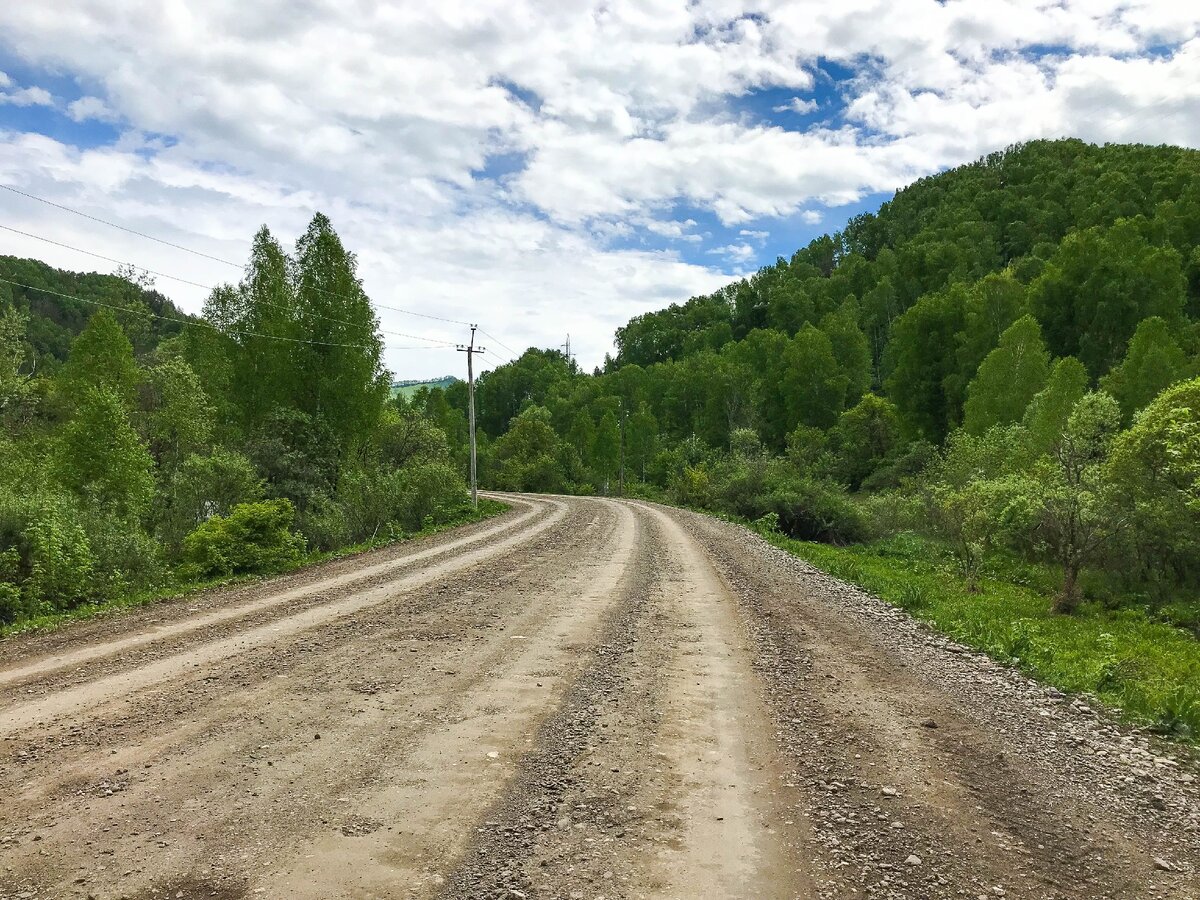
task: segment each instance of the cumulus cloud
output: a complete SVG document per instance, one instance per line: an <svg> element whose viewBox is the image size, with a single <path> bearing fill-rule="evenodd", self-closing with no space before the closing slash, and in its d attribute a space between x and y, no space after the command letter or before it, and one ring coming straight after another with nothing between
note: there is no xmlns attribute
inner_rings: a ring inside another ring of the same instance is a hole
<svg viewBox="0 0 1200 900"><path fill-rule="evenodd" d="M712 248L706 252L711 255L719 255L725 257L731 262L737 264L743 264L755 259L756 251L750 244L743 242Z"/></svg>
<svg viewBox="0 0 1200 900"><path fill-rule="evenodd" d="M814 112L819 108L819 104L816 100L794 97L788 103L773 107L773 112L794 112L800 114L808 114Z"/></svg>
<svg viewBox="0 0 1200 900"><path fill-rule="evenodd" d="M58 4L0 3L0 45L28 68L75 77L88 91L62 110L71 120L121 123L122 134L110 147L76 147L36 136L0 132L0 178L239 260L258 220L294 235L314 208L327 210L360 253L365 277L383 302L400 291L466 318L487 304L515 335L507 344L557 343L561 333L596 333L591 362L601 358L613 328L630 315L717 286L735 269L755 262L759 222L798 216L806 226L837 219L829 210L1021 140L1065 136L1200 145L1200 23L1188 5L1149 0L1002 0L946 4L927 0L586 0L445 0L438 4L350 4L220 0L185 6L104 5L87 0L62 0ZM41 86L16 87L0 72L0 103L53 105L54 98ZM747 97L766 89L787 98L773 121L745 114ZM193 266L195 259L156 262L162 248L136 247L139 263ZM793 113L812 113L822 84L822 124L802 127ZM647 234L666 239L674 251L636 251ZM701 229L679 209L697 210L723 227ZM827 59L852 74L833 84L821 67Z"/></svg>
<svg viewBox="0 0 1200 900"><path fill-rule="evenodd" d="M89 120L95 120L105 122L111 122L116 120L116 115L102 99L92 96L84 96L69 103L67 107L67 115L76 122L83 122Z"/></svg>
<svg viewBox="0 0 1200 900"><path fill-rule="evenodd" d="M44 89L36 86L16 89L12 91L0 91L0 104L6 104L20 107L41 106L49 107L54 105L53 96Z"/></svg>

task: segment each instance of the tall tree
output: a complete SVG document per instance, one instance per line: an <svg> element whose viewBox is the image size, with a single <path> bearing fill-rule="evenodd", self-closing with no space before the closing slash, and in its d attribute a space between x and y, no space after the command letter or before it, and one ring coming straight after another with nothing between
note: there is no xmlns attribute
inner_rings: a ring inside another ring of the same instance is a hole
<svg viewBox="0 0 1200 900"><path fill-rule="evenodd" d="M961 330L963 319L963 292L954 287L948 290L925 295L894 322L885 362L890 371L886 382L887 394L896 406L910 433L939 443L958 420L960 399L948 388L947 379L955 372L957 363L954 351L955 336Z"/></svg>
<svg viewBox="0 0 1200 900"><path fill-rule="evenodd" d="M1097 227L1067 235L1030 289L1030 309L1044 326L1048 344L1055 355L1076 355L1095 379L1120 362L1123 351L1140 321L1154 315L1173 323L1180 322L1185 294L1181 256L1174 248L1153 245L1145 236L1145 220L1122 220L1108 229Z"/></svg>
<svg viewBox="0 0 1200 900"><path fill-rule="evenodd" d="M870 388L872 379L872 358L869 342L859 324L859 308L857 302L851 297L835 312L827 315L821 320L820 329L829 339L841 373L846 379L845 401L849 404L855 403Z"/></svg>
<svg viewBox="0 0 1200 900"><path fill-rule="evenodd" d="M1075 406L1087 391L1090 379L1083 365L1073 357L1064 357L1056 362L1043 389L1032 398L1023 416L1023 423L1027 431L1029 446L1035 455L1041 455L1050 451L1058 441Z"/></svg>
<svg viewBox="0 0 1200 900"><path fill-rule="evenodd" d="M1029 403L1045 385L1049 370L1049 357L1042 340L1040 327L1033 317L1027 315L1019 319L1004 332L997 347L988 354L968 387L964 413L964 427L973 434L981 434L993 425L1007 425L1020 421Z"/></svg>
<svg viewBox="0 0 1200 900"><path fill-rule="evenodd" d="M375 314L357 276L355 255L346 251L327 218L318 212L296 245L296 334L308 343L296 346L297 371L295 400L301 410L328 423L342 448L365 443L386 402L389 385L382 363L382 345Z"/></svg>
<svg viewBox="0 0 1200 900"><path fill-rule="evenodd" d="M1130 421L1136 412L1146 406L1163 390L1187 375L1187 357L1177 341L1172 326L1161 317L1150 317L1140 322L1129 344L1128 350L1122 363L1101 379L1101 386L1119 401L1125 421Z"/></svg>
<svg viewBox="0 0 1200 900"><path fill-rule="evenodd" d="M619 464L620 454L620 442L619 425L616 415L612 409L607 409L601 416L597 426L592 451L593 466L606 486L615 478Z"/></svg>
<svg viewBox="0 0 1200 900"><path fill-rule="evenodd" d="M86 387L77 399L77 410L60 437L56 461L59 477L62 483L98 509L122 519L136 519L146 512L153 494L153 461L130 422L124 402L111 387Z"/></svg>
<svg viewBox="0 0 1200 900"><path fill-rule="evenodd" d="M784 427L788 433L798 424L822 428L831 427L844 407L849 379L838 364L831 341L826 333L807 323L793 338L785 353L784 362L783 384L788 400L788 416Z"/></svg>
<svg viewBox="0 0 1200 900"><path fill-rule="evenodd" d="M244 428L251 429L273 409L279 407L304 409L304 385L299 368L304 358L294 340L307 338L298 317L297 303L292 281L292 262L264 225L255 235L245 275L235 294L213 293L208 313L229 329L241 332L233 336L239 351L234 354L231 391L240 408Z"/></svg>
<svg viewBox="0 0 1200 900"><path fill-rule="evenodd" d="M90 388L100 388L110 391L127 408L131 407L140 375L129 339L111 312L103 309L93 315L88 325L73 342L69 356L59 376L59 384L68 394L78 398Z"/></svg>

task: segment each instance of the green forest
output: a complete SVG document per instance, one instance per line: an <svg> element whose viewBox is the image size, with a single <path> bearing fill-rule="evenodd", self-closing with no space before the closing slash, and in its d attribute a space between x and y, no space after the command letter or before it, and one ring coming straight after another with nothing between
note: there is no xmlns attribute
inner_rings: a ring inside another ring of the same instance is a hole
<svg viewBox="0 0 1200 900"><path fill-rule="evenodd" d="M872 213L718 292L634 318L616 333L617 354L589 375L558 351L533 350L481 377L478 387L481 481L491 487L537 491L625 494L655 498L748 521L791 550L878 592L997 657L1016 660L1072 689L1093 690L1182 731L1200 729L1200 235L1200 152L1171 147L1095 146L1072 140L1025 144L915 183ZM417 393L408 404L442 425L458 455L464 454L465 386Z"/></svg>
<svg viewBox="0 0 1200 900"><path fill-rule="evenodd" d="M279 571L331 551L386 541L473 518L461 468L453 462L446 433L426 417L391 404L377 319L356 275L356 263L324 216L316 215L289 255L265 228L256 235L243 281L214 289L200 319L184 316L131 269L106 276L69 274L32 261L0 256L0 627L12 628L232 577Z"/></svg>
<svg viewBox="0 0 1200 900"><path fill-rule="evenodd" d="M480 486L505 490L636 496L678 504L744 521L780 546L869 589L965 642L1071 690L1088 691L1177 736L1200 730L1200 151L1062 140L1027 143L914 183L877 210L716 292L634 318L616 332L616 353L590 374L558 350L532 349L478 378ZM467 518L467 384L392 392L376 320L350 253L319 214L289 254L265 228L257 234L243 281L215 289L199 319L188 319L130 270L113 276L67 274L30 261L0 257L0 624L26 622L119 598L290 566L317 553L384 541Z"/></svg>

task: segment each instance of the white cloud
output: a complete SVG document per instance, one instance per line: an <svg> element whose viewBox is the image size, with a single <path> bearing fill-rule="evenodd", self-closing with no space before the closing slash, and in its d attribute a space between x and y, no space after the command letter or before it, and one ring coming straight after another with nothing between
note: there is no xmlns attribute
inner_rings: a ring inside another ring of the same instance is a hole
<svg viewBox="0 0 1200 900"><path fill-rule="evenodd" d="M79 122L94 120L105 122L115 121L117 117L102 99L92 96L84 96L68 104L67 109L68 116L74 121Z"/></svg>
<svg viewBox="0 0 1200 900"><path fill-rule="evenodd" d="M737 264L744 264L754 259L756 255L755 249L749 244L743 242L713 248L705 252L711 255L720 255L725 257L731 262Z"/></svg>
<svg viewBox="0 0 1200 900"><path fill-rule="evenodd" d="M596 332L584 363L598 362L613 328L629 315L719 285L725 277L717 266L689 265L680 258L708 238L682 210L697 210L744 234L717 236L713 259L749 265L761 240L748 224L793 215L809 226L824 221L825 211L1021 140L1062 136L1200 145L1200 22L1186 2L1119 0L845 0L837 5L809 0L447 0L435 5L214 1L157 7L64 0L56 4L0 3L0 45L28 66L74 77L89 91L64 109L71 119L128 123L115 146L82 151L42 138L0 132L0 179L240 261L255 223L266 220L290 238L316 207L327 210L361 257L364 276L384 303L395 289L466 317L486 308L517 335L505 343L557 343L561 332ZM791 98L787 111L811 112L820 59L831 59L855 73L833 89L847 103L821 101L831 124L795 130L798 119L784 114L776 126L744 114L742 97L766 88ZM151 268L196 267L156 246L114 242ZM0 103L55 103L42 87L17 88L0 72ZM649 253L626 249L647 232L670 241L677 252ZM64 222L20 206L13 215L60 233ZM489 177L489 160L498 155L523 163ZM75 223L85 244L111 240Z"/></svg>
<svg viewBox="0 0 1200 900"><path fill-rule="evenodd" d="M37 86L22 88L7 92L0 92L0 104L7 104L20 107L41 106L54 106L53 96L43 88Z"/></svg>
<svg viewBox="0 0 1200 900"><path fill-rule="evenodd" d="M773 112L794 112L802 115L811 113L815 111L819 108L819 103L815 100L795 97L786 104L773 107Z"/></svg>

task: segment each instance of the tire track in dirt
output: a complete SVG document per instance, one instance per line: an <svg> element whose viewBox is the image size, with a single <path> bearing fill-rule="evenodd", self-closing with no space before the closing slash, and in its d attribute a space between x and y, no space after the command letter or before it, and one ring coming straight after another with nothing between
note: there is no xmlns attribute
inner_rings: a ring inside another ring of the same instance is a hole
<svg viewBox="0 0 1200 900"><path fill-rule="evenodd" d="M913 639L911 631L863 621L861 593L826 576L797 579L804 566L740 528L694 514L676 512L736 590L751 622L758 651L757 662L795 779L809 787L810 803L800 812L810 820L824 851L818 856L821 897L840 898L853 892L878 897L913 898L1013 896L1043 898L1200 897L1200 883L1162 870L1154 860L1166 854L1139 820L1139 803L1118 793L1087 795L1069 778L1070 755L1060 755L1058 729L1047 728L1048 711L1014 702L989 660L981 666L942 637ZM968 704L940 674L972 684L976 695ZM991 725L991 718L1024 723L1017 731ZM907 622L906 615L892 610L891 620Z"/></svg>
<svg viewBox="0 0 1200 900"><path fill-rule="evenodd" d="M633 515L623 506L616 506L619 515L612 540L594 550L594 559L580 566L575 578L559 585L559 608L534 640L522 641L512 659L504 661L485 681L462 693L454 703L455 722L423 737L405 757L403 773L357 803L359 813L374 821L404 823L396 832L378 832L356 840L346 835L330 835L303 849L285 873L271 876L270 889L295 898L384 898L419 894L439 881L445 861L456 857L471 825L503 789L541 720L553 710L553 701L573 678L579 647L588 647L607 608L629 587L630 563L639 538Z"/></svg>
<svg viewBox="0 0 1200 900"><path fill-rule="evenodd" d="M518 546L556 524L565 516L566 506L561 504L552 515L532 526L480 548L462 553L432 564L421 571L399 577L380 586L356 593L344 599L305 610L177 654L141 667L111 675L26 702L0 708L0 737L4 734L93 706L186 673L191 669L208 666L258 647L378 605L396 594L458 571Z"/></svg>
<svg viewBox="0 0 1200 900"><path fill-rule="evenodd" d="M750 663L748 642L734 618L734 603L694 544L671 520L648 508L632 503L644 535L638 556L639 586L613 608L588 662L557 713L545 724L507 793L490 812L446 887L445 897L794 897L806 894L804 833L786 815L787 796Z"/></svg>
<svg viewBox="0 0 1200 900"><path fill-rule="evenodd" d="M157 624L145 630L107 641L64 652L57 652L32 661L0 663L0 687L65 669L78 667L106 656L126 655L132 650L149 644L166 641L191 632L201 631L232 620L247 618L254 614L375 579L386 578L423 561L449 554L525 526L547 506L561 508L562 504L554 501L533 501L509 498L513 502L526 507L526 511L514 518L504 520L476 533L421 549L415 549L387 561L358 567L346 573L318 579L284 591L270 593L257 599L165 624Z"/></svg>

